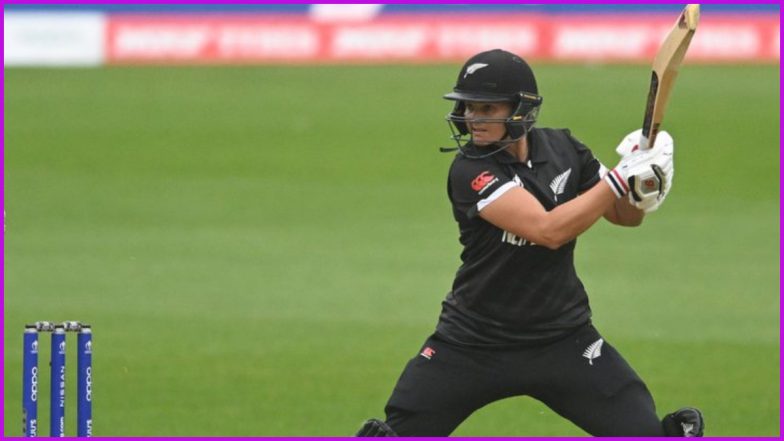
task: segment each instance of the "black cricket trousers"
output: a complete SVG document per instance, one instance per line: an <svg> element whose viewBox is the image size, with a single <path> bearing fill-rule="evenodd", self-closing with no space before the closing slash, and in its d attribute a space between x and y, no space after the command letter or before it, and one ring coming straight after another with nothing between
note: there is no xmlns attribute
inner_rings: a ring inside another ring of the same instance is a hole
<svg viewBox="0 0 784 441"><path fill-rule="evenodd" d="M514 396L530 396L542 402L554 411L594 436L666 436L657 416L653 399L645 384L616 350L606 342L590 323L563 339L543 346L491 349L457 346L432 335L425 343L419 354L409 361L386 406L387 423L401 436L448 436L475 411L492 402Z"/></svg>

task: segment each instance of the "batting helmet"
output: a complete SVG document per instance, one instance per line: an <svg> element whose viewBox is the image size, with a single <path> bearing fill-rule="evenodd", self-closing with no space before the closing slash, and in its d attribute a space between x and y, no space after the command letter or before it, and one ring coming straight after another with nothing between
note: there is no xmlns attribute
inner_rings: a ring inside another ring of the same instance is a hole
<svg viewBox="0 0 784 441"><path fill-rule="evenodd" d="M465 101L486 102L507 102L512 104L513 112L505 119L483 119L484 122L501 122L505 124L507 134L513 141L525 136L535 123L543 99L538 94L538 89L532 69L521 57L498 48L480 53L470 58L463 66L458 76L453 92L444 95L444 99L456 101L454 108L447 118L451 128L454 124L453 137L461 148L464 136L469 134L465 116Z"/></svg>

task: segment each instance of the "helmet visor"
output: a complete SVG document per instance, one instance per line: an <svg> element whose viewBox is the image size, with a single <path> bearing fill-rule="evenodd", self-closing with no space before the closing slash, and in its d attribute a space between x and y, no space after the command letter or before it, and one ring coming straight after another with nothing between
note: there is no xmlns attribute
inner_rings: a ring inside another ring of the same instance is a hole
<svg viewBox="0 0 784 441"><path fill-rule="evenodd" d="M457 91L445 94L443 98L448 100L457 101L487 102L514 102L517 98L516 96L482 93L476 93Z"/></svg>

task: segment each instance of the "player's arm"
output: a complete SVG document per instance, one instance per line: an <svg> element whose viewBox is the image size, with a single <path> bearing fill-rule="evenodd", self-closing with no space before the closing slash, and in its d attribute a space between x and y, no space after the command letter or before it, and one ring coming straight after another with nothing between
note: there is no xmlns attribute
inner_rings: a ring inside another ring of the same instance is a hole
<svg viewBox="0 0 784 441"><path fill-rule="evenodd" d="M479 216L497 227L535 243L554 250L574 239L589 228L622 199L627 200L626 196L630 190L629 178L651 169L656 160L660 159L659 150L653 149L623 156L618 166L606 173L601 182L579 196L548 212L535 197L520 187L511 188L479 209Z"/></svg>
<svg viewBox="0 0 784 441"><path fill-rule="evenodd" d="M551 249L556 249L574 239L593 225L611 207L615 205L617 197L604 180L578 197L548 212L535 197L521 187L512 188L481 210L479 214L483 219L499 228L535 243Z"/></svg>
<svg viewBox="0 0 784 441"><path fill-rule="evenodd" d="M609 206L603 215L606 220L616 225L634 227L641 225L643 221L645 214L644 210L638 208L631 204L628 197L624 197L616 200L615 203Z"/></svg>
<svg viewBox="0 0 784 441"><path fill-rule="evenodd" d="M655 162L660 165L659 171L662 173L656 177L663 183L658 195L653 193L638 195L641 199L635 202L629 197L619 198L614 205L608 208L604 215L605 219L614 224L624 226L639 226L648 212L655 211L663 202L672 185L674 174L673 158L674 142L669 133L663 130L655 140L658 157ZM638 149L642 130L636 130L627 135L616 148L616 152L623 158L628 156Z"/></svg>
<svg viewBox="0 0 784 441"><path fill-rule="evenodd" d="M579 195L593 187L599 185L609 170L597 160L588 147L574 137L567 130L567 133L576 149L581 166L581 171ZM644 218L644 212L634 207L627 198L619 198L615 204L611 204L603 214L606 219L612 223L624 226L639 226ZM628 135L624 138L616 149L621 158L631 155L633 145L629 145L633 139L635 144L639 142L641 129Z"/></svg>

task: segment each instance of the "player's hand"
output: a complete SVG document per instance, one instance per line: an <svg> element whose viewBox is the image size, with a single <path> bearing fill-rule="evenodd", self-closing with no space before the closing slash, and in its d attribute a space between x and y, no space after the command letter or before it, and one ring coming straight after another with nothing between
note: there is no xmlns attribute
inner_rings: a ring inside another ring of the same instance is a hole
<svg viewBox="0 0 784 441"><path fill-rule="evenodd" d="M640 164L630 171L628 176L630 189L629 199L631 204L647 213L655 211L661 206L672 187L674 176L674 163L673 158L674 142L669 133L662 131L657 136L655 145L651 151L655 154L649 165Z"/></svg>
<svg viewBox="0 0 784 441"><path fill-rule="evenodd" d="M605 175L605 179L618 198L630 193L630 202L638 208L647 212L654 211L660 206L670 189L674 175L673 158L673 138L665 131L660 132L653 148L646 150L640 150L638 146L641 130L636 130L627 135L616 148L616 152L621 156L621 160L617 167Z"/></svg>
<svg viewBox="0 0 784 441"><path fill-rule="evenodd" d="M630 177L639 175L648 170L652 170L652 164L658 153L653 149L647 150L639 150L622 157L617 166L604 175L604 179L618 198L622 197L629 193L631 189L630 184Z"/></svg>
<svg viewBox="0 0 784 441"><path fill-rule="evenodd" d="M639 141L642 134L642 129L638 129L625 136L616 148L616 153L622 158L627 156L634 152L639 150Z"/></svg>

